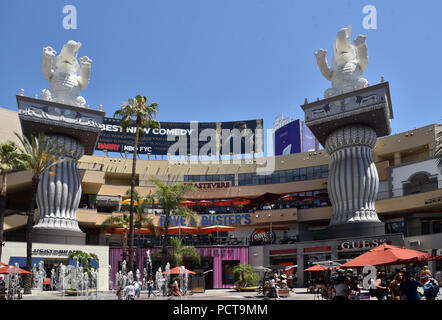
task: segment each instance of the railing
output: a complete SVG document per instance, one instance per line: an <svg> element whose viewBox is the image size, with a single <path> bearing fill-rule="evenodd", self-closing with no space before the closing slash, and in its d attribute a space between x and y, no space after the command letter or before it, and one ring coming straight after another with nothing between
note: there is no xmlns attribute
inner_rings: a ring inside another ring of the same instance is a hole
<svg viewBox="0 0 442 320"><path fill-rule="evenodd" d="M184 235L180 237L174 235L170 235L169 240L173 237L180 238L184 245L188 245L197 247L210 246L249 246L249 238L245 237L213 237L203 238L196 236L189 237ZM141 236L139 247L144 248L161 247L163 243L164 236L155 237L146 237ZM109 247L121 247L121 243L115 242L109 242ZM135 234L134 244L136 247L137 243L137 237ZM170 240L169 243L170 246Z"/></svg>

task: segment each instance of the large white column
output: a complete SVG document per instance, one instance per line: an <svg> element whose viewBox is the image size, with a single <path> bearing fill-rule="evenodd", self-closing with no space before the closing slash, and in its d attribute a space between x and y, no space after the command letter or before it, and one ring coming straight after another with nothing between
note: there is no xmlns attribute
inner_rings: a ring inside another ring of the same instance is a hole
<svg viewBox="0 0 442 320"><path fill-rule="evenodd" d="M51 142L55 143L67 150L65 158L69 158L73 160L60 163L54 168L48 172L42 174L37 191L37 195L38 217L34 229L44 229L65 230L81 232L79 228L76 213L81 197L81 179L77 167L76 160L80 159L84 153L84 148L78 140L64 135L47 135L51 140Z"/></svg>
<svg viewBox="0 0 442 320"><path fill-rule="evenodd" d="M332 132L326 140L325 147L331 157L330 170L328 181L328 189L329 195L333 208L333 215L330 222L330 226L355 222L380 222L375 209L375 200L378 192L379 184L379 179L376 167L372 158L373 148L375 145L377 136L375 130L368 126L361 124L355 124L342 127Z"/></svg>

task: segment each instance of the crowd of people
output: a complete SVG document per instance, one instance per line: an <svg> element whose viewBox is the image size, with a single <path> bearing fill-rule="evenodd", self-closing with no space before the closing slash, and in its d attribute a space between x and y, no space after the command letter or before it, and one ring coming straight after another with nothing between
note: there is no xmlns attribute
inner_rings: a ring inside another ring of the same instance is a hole
<svg viewBox="0 0 442 320"><path fill-rule="evenodd" d="M405 268L397 269L388 276L384 271L377 272L377 279L370 279L368 292L370 296L379 300L420 300L424 298L426 300L435 300L439 292L439 281L433 277L428 266L424 266L419 274L419 279L415 279ZM342 300L360 300L363 277L354 273L352 269L342 270L340 268L330 282L326 282L322 274L317 278L313 279L310 287L325 299Z"/></svg>
<svg viewBox="0 0 442 320"><path fill-rule="evenodd" d="M132 283L128 283L124 288L118 288L116 294L119 300L133 300L140 299L141 294L142 284L140 281L133 281ZM167 291L166 291L168 296L181 296L182 293L179 287L178 278L175 277L170 280L168 284ZM151 295L155 296L159 295L154 290L154 283L152 279L147 280L147 289L148 299ZM167 288L163 288L164 290Z"/></svg>

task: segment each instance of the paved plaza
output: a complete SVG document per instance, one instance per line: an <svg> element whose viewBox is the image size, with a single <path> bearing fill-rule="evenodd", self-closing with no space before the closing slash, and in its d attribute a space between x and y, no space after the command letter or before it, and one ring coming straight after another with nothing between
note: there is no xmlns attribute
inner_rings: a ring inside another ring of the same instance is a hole
<svg viewBox="0 0 442 320"><path fill-rule="evenodd" d="M212 290L208 290L204 293L196 293L192 295L181 297L156 297L152 295L149 299L146 291L142 291L140 297L135 300L263 300L276 300L274 299L270 299L256 292L240 292L230 289L214 289ZM115 291L101 292L98 293L98 297L93 293L88 296L71 296L63 295L58 291L51 291L35 292L35 291L30 295L23 295L23 300L118 300ZM289 297L283 297L279 300L322 300L321 298L312 293L307 293L305 288L294 288L290 293ZM371 298L371 300L376 300L376 298Z"/></svg>

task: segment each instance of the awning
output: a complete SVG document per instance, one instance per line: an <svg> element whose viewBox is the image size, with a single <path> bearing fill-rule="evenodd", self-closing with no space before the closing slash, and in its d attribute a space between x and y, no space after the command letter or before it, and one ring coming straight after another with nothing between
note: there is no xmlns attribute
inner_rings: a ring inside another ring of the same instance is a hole
<svg viewBox="0 0 442 320"><path fill-rule="evenodd" d="M20 268L21 266L22 268L26 267L26 257L21 257L11 256L9 260L9 265L15 265L15 263L18 263ZM34 264L38 266L41 260L42 262L43 258L32 257L31 260L31 269L34 265Z"/></svg>

